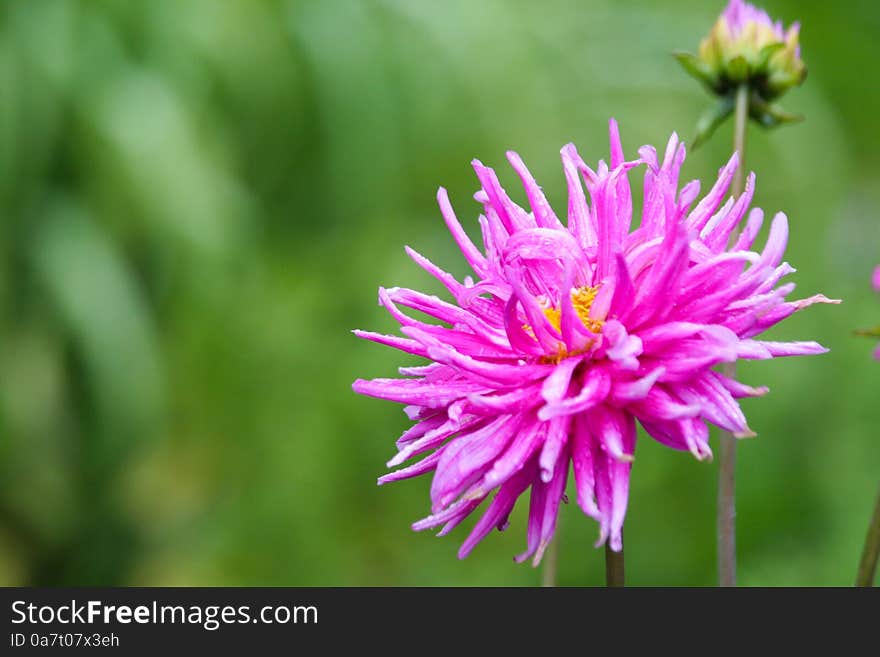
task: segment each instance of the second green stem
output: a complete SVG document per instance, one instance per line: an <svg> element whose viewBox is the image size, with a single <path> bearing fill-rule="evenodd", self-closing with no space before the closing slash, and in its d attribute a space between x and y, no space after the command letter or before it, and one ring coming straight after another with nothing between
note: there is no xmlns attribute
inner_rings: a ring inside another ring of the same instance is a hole
<svg viewBox="0 0 880 657"><path fill-rule="evenodd" d="M869 527L860 564L856 582L856 586L863 587L872 587L880 557L880 493L878 493L877 501Z"/></svg>
<svg viewBox="0 0 880 657"><path fill-rule="evenodd" d="M736 587L736 509L735 486L736 454L736 438L729 433L722 431L720 441L717 523L718 545L718 567L719 585L723 587ZM744 189L745 151L747 126L749 115L749 89L747 85L742 85L737 89L735 103L734 148L739 157L739 165L736 171L731 191L735 198L741 195ZM736 374L736 363L724 363L723 372L726 377L734 378ZM735 234L732 239L737 239Z"/></svg>

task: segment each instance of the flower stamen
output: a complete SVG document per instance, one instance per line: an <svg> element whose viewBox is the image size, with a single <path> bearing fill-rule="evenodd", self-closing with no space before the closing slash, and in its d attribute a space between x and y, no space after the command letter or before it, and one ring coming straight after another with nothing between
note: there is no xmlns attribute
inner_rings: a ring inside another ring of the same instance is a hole
<svg viewBox="0 0 880 657"><path fill-rule="evenodd" d="M583 286L579 288L573 288L571 292L571 301L574 309L577 315L585 327L592 332L598 334L601 330L604 321L590 316L590 311L593 303L599 290L599 286ZM544 314L550 322L557 330L561 331L561 309L551 307L544 309Z"/></svg>
<svg viewBox="0 0 880 657"><path fill-rule="evenodd" d="M571 300L574 311L584 326L590 331L597 334L601 331L604 321L590 316L592 305L599 290L599 286L584 286L571 289ZM557 364L566 358L584 353L589 350L592 340L585 348L569 352L563 343L559 343L559 347L556 353L544 356L540 359L542 363ZM550 306L543 310L545 316L554 328L561 332L561 309Z"/></svg>

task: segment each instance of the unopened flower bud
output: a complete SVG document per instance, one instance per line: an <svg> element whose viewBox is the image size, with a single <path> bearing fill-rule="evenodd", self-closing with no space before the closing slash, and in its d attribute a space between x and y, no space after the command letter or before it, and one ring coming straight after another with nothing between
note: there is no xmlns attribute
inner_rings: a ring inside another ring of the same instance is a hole
<svg viewBox="0 0 880 657"><path fill-rule="evenodd" d="M679 52L674 55L689 74L696 78L721 99L719 105L704 116L699 131L698 142L707 137L733 110L732 100L737 88L747 84L750 95L750 117L766 127L802 120L800 116L791 114L774 105L774 101L788 90L801 84L806 77L807 69L802 59L799 41L799 23L794 23L786 31L781 21L773 21L765 11L741 0L731 0L708 34L702 41L696 54Z"/></svg>

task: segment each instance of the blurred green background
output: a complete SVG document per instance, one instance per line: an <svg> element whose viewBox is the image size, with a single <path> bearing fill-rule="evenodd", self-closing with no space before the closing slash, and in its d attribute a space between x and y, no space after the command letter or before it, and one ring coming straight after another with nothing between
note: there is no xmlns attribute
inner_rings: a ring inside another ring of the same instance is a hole
<svg viewBox="0 0 880 657"><path fill-rule="evenodd" d="M589 163L607 156L606 119L618 118L628 155L647 142L662 147L673 129L689 140L697 117L712 101L668 54L674 49L694 49L721 9L723 2L505 1L429 0L44 2L6 0L0 14L0 584L16 585L531 585L540 572L510 559L525 546L525 504L519 504L509 532L492 535L463 563L454 557L466 527L444 539L409 531L410 522L428 513L428 478L377 488L375 482L407 422L399 406L353 395L349 385L357 377L392 376L405 357L351 336L350 328L393 331L393 322L375 303L379 284L439 290L402 252L408 243L460 276L467 272L434 204L436 188L446 185L461 220L472 230L478 214L471 157L493 165L516 199L525 200L503 158L508 147L520 152L561 213L566 203L558 149L573 140ZM874 2L809 3L773 1L766 8L787 22L800 18L808 82L782 100L786 108L806 114L807 122L771 133L750 129L747 163L758 172L757 205L789 213L793 232L786 259L799 268L797 297L820 292L845 299L845 305L813 307L773 333L778 338L818 339L833 350L826 356L749 364L740 369L745 382L770 385L771 395L744 403L757 439L740 444L738 513L740 582L749 585L850 585L880 476L880 364L871 359L872 342L852 336L853 328L877 324L880 306L867 281L880 256L880 121L880 5ZM714 498L717 467L640 440L626 531L628 581L644 585L709 585L715 582ZM603 551L593 549L597 526L571 504L561 510L561 584L602 584ZM729 155L730 125L685 163L684 179L708 179Z"/></svg>

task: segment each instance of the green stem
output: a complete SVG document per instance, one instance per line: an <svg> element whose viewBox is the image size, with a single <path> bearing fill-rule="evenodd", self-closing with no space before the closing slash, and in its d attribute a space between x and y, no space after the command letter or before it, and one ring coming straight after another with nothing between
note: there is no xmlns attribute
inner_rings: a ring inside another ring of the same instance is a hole
<svg viewBox="0 0 880 657"><path fill-rule="evenodd" d="M747 126L749 115L749 86L744 84L738 87L735 100L734 119L735 123L734 132L734 150L739 153L739 166L735 174L731 191L734 196L739 196L744 191L745 169L745 153Z"/></svg>
<svg viewBox="0 0 880 657"><path fill-rule="evenodd" d="M723 587L736 587L736 529L735 518L736 514L735 493L736 440L729 432L721 432L719 456L718 510L717 521L718 545L718 567L719 585ZM746 133L749 114L749 89L747 85L741 85L736 91L734 125L734 149L739 155L739 166L735 174L732 187L732 193L736 198L743 193L744 185ZM724 363L723 373L730 378L736 377L736 363ZM733 235L730 239L735 240L737 236Z"/></svg>
<svg viewBox="0 0 880 657"><path fill-rule="evenodd" d="M614 552L606 542L605 551L606 573L606 587L625 587L625 570L624 551Z"/></svg>
<svg viewBox="0 0 880 657"><path fill-rule="evenodd" d="M872 587L874 581L878 563L878 559L880 559L880 494L878 494L877 502L873 514L868 530L856 580L856 586L863 587Z"/></svg>
<svg viewBox="0 0 880 657"><path fill-rule="evenodd" d="M718 567L719 587L736 587L736 559L735 488L736 439L728 432L722 430L720 438L717 529L718 535ZM722 369L725 376L731 377L735 375L735 365L727 362Z"/></svg>
<svg viewBox="0 0 880 657"><path fill-rule="evenodd" d="M541 585L543 587L555 587L557 579L558 551L559 538L558 535L559 531L557 527L556 535L548 546L543 559L543 567Z"/></svg>

